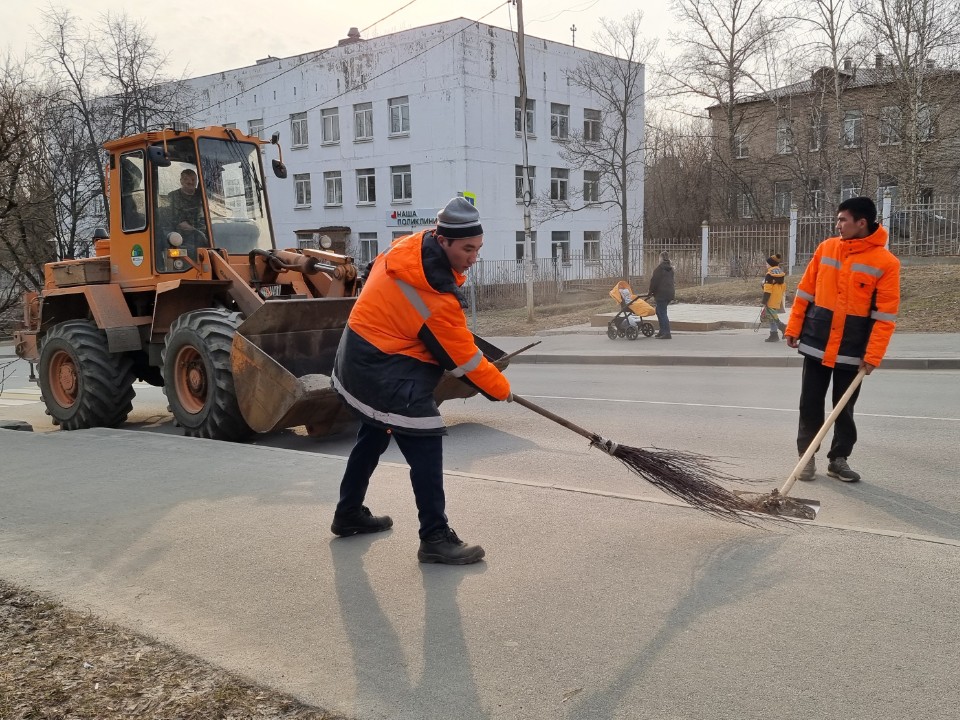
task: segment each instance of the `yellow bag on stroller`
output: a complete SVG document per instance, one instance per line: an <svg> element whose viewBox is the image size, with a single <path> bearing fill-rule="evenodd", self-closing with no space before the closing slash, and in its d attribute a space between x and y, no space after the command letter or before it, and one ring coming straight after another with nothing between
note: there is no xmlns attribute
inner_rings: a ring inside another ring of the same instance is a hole
<svg viewBox="0 0 960 720"><path fill-rule="evenodd" d="M607 334L610 339L625 337L630 340L635 340L641 332L646 337L652 336L655 331L654 326L649 322L643 321L639 318L655 315L655 309L638 295L634 294L628 282L622 279L609 292L610 297L617 302L620 310L608 323Z"/></svg>

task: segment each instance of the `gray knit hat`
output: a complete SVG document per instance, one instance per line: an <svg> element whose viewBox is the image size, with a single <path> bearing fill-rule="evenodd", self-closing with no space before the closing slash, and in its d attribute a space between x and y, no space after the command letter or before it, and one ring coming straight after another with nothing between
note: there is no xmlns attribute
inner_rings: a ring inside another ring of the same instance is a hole
<svg viewBox="0 0 960 720"><path fill-rule="evenodd" d="M479 220L479 212L469 201L462 197L453 197L437 215L437 234L449 239L458 239L478 236L483 234L483 230Z"/></svg>

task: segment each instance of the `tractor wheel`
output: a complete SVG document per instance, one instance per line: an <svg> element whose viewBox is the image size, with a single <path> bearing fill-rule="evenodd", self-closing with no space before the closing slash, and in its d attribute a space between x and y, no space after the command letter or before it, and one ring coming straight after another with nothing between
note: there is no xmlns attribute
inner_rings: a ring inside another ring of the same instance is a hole
<svg viewBox="0 0 960 720"><path fill-rule="evenodd" d="M655 331L654 326L649 322L643 322L641 325L641 330L642 334L646 337L652 337Z"/></svg>
<svg viewBox="0 0 960 720"><path fill-rule="evenodd" d="M618 336L618 331L615 325L611 321L607 328L607 336L612 340L616 340Z"/></svg>
<svg viewBox="0 0 960 720"><path fill-rule="evenodd" d="M164 387L173 415L187 436L240 442L254 433L243 419L238 406L232 372L231 351L233 337L242 319L239 313L213 309L184 313L170 327L162 354Z"/></svg>
<svg viewBox="0 0 960 720"><path fill-rule="evenodd" d="M39 366L39 383L47 411L55 424L68 431L96 427L117 427L125 421L132 409L134 375L132 362L127 355L110 353L106 334L92 322L77 320L57 324L47 333L42 344Z"/></svg>
<svg viewBox="0 0 960 720"><path fill-rule="evenodd" d="M625 332L626 338L631 341L635 341L639 336L639 328L636 326L629 326Z"/></svg>

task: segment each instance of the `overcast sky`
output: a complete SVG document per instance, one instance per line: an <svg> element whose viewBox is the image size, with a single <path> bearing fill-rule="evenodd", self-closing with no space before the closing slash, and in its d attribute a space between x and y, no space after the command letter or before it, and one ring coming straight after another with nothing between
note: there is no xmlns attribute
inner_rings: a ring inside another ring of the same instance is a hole
<svg viewBox="0 0 960 720"><path fill-rule="evenodd" d="M476 0L456 3L449 0L415 0L407 7L410 0L366 0L355 4L341 0L272 0L263 3L246 0L165 0L155 3L131 3L127 0L74 0L58 3L86 22L94 20L101 14L127 12L129 16L146 21L148 31L157 38L158 46L169 51L169 76L196 76L253 64L258 59L270 55L282 57L333 46L354 26L367 38L460 17L478 19L490 12L482 22L515 30L515 8L502 0ZM523 7L526 34L567 43L571 42L571 25L576 25L575 44L579 47L594 48L592 37L599 28L599 18L619 19L636 7L613 0L524 0ZM0 36L0 46L6 46L16 57L23 58L32 40L32 29L41 27L42 8L50 6L43 0L9 0L4 11L4 31ZM645 3L646 36L665 38L669 24L669 1L656 0Z"/></svg>

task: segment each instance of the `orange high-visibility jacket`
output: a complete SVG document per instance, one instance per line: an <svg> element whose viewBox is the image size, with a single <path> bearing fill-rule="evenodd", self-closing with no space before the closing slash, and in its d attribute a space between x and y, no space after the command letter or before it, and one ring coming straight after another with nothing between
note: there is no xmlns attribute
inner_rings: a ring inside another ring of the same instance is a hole
<svg viewBox="0 0 960 720"><path fill-rule="evenodd" d="M458 290L467 277L453 270L432 230L398 238L388 250L378 256L350 316L339 346L331 383L346 403L369 422L401 432L421 434L444 434L445 426L432 395L445 369L461 377L490 399L505 400L509 395L511 386L503 374L483 356L467 326Z"/></svg>
<svg viewBox="0 0 960 720"><path fill-rule="evenodd" d="M845 240L839 237L829 238L819 245L799 284L785 335L799 338L799 351L803 355L820 360L824 366L833 367L837 365L858 367L862 361L874 366L880 365L894 330L899 306L899 260L885 248L888 233L882 226L865 238Z"/></svg>

